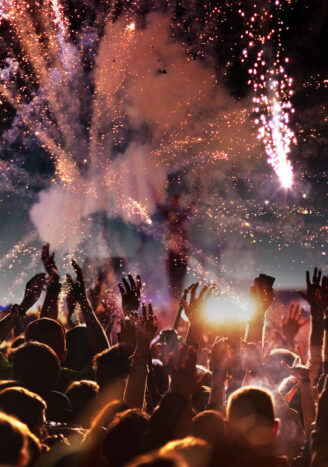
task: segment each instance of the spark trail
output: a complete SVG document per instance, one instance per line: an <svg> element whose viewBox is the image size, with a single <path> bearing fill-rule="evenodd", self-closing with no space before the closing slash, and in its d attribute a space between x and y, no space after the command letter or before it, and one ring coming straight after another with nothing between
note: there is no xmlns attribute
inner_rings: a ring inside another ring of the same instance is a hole
<svg viewBox="0 0 328 467"><path fill-rule="evenodd" d="M258 127L258 139L263 142L268 161L277 175L283 188L288 189L293 185L293 169L288 157L291 150L291 145L297 143L295 135L290 126L290 115L295 112L290 100L293 94L292 86L293 82L286 69L289 59L282 57L282 45L280 35L282 23L279 19L279 11L282 7L279 0L272 0L262 5L254 4L251 17L247 18L244 10L238 10L246 22L245 34L248 39L248 48L243 50L243 62L250 56L255 57L251 66L248 71L250 76L249 82L252 86L254 91L253 104L253 109L255 116L255 122Z"/></svg>

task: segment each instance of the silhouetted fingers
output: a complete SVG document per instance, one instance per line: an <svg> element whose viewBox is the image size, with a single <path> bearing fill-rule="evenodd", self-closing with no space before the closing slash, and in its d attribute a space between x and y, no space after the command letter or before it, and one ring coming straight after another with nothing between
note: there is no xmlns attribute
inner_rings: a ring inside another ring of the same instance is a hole
<svg viewBox="0 0 328 467"><path fill-rule="evenodd" d="M205 294L209 288L211 286L208 284L206 284L202 289L200 292L199 297L197 297L201 300L203 299Z"/></svg>
<svg viewBox="0 0 328 467"><path fill-rule="evenodd" d="M129 284L127 280L125 279L127 278L122 278L122 282L123 282L126 289L127 294L129 292L130 292L131 289Z"/></svg>
<svg viewBox="0 0 328 467"><path fill-rule="evenodd" d="M132 275L130 274L128 274L128 277L130 282L131 288L132 290L136 289L136 284L134 280Z"/></svg>
<svg viewBox="0 0 328 467"><path fill-rule="evenodd" d="M147 310L146 305L144 302L142 305L142 310L143 320L146 321L147 321Z"/></svg>
<svg viewBox="0 0 328 467"><path fill-rule="evenodd" d="M191 301L195 300L196 292L199 285L199 283L194 283L192 286L190 294L191 294L190 299L191 297Z"/></svg>
<svg viewBox="0 0 328 467"><path fill-rule="evenodd" d="M137 290L141 290L142 284L141 278L140 275L137 275L136 278L136 286Z"/></svg>

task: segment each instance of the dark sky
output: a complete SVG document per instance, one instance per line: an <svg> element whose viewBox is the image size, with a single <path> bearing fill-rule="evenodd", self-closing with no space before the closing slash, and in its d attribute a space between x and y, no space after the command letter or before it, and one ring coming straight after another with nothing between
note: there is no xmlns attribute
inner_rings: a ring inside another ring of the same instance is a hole
<svg viewBox="0 0 328 467"><path fill-rule="evenodd" d="M194 163L187 173L180 155L178 170L169 171L167 193L181 192L185 203L197 198L195 213L189 225L193 259L190 273L201 275L201 268L209 269L212 275L223 274L228 284L236 278L246 282L254 272L267 272L276 276L278 287L298 287L302 285L305 269L317 264L323 268L327 262L328 221L327 148L327 110L328 62L327 45L328 6L325 0L302 0L280 1L279 8L272 0L260 3L269 14L269 18L256 24L263 31L278 30L265 53L273 59L278 52L289 58L287 73L294 79L291 101L295 111L289 124L297 139L297 145L293 146L289 158L293 165L295 180L293 188L287 193L279 188L275 175L267 163L263 150L256 154L256 159L239 163L238 153L229 155L228 169L215 166L223 175L210 181L206 191L197 185L195 172L202 174L203 167ZM149 12L158 12L170 19L172 40L184 47L187 58L212 69L220 85L233 101L248 109L249 119L253 118L249 105L253 90L249 83L249 70L260 48L258 43L249 51L246 60L241 59L249 41L246 31L248 27L240 13L241 7L247 17L252 15L254 1L184 1L179 2L141 1L135 6L128 2L76 1L63 1L63 12L69 32L66 42L79 49L83 72L83 107L79 116L79 122L87 140L90 126L95 65L110 9L114 20L119 21L127 10L135 18L137 31L146 28ZM0 227L0 264L6 286L13 276L8 269L10 265L17 276L21 269L37 269L36 251L40 243L29 216L31 206L37 202L39 192L50 187L56 179L54 159L33 134L26 135L24 123L19 118L20 111L3 95L0 106L1 156L0 172L2 179L0 212L2 221ZM2 82L6 81L11 90L18 90L25 103L31 102L41 89L35 64L27 59L14 27L3 17L0 28L0 58ZM95 212L93 218L95 232L98 216L114 255L132 255L136 264L140 261L141 247L130 248L129 243L145 244L148 265L157 246L163 257L165 246L165 227L159 214L153 213L154 229L150 231L114 216L103 217ZM136 128L126 119L122 138L113 144L112 150L114 155L124 152L131 141L153 143L156 130L145 120ZM30 2L33 21L42 46L46 49L49 35L40 18L46 14L46 2L39 10ZM4 70L8 69L8 57L20 63L21 71L8 77ZM170 58L163 47L163 61L167 66L157 68L164 78L170 71ZM27 235L32 235L17 254L10 249ZM79 248L80 257L90 254L85 242ZM120 241L123 248L114 247ZM72 92L78 88L72 83ZM11 256L5 259L8 250Z"/></svg>

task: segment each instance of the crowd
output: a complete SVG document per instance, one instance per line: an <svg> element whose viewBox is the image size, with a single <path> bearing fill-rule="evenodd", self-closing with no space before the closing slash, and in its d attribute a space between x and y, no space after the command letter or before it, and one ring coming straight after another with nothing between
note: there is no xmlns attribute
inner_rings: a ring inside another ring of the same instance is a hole
<svg viewBox="0 0 328 467"><path fill-rule="evenodd" d="M183 293L174 327L170 329L160 329L151 304L142 303L142 278L129 275L118 285L122 300L120 325L115 324L115 311L103 297L102 276L89 291L81 268L73 259L72 264L77 277L65 276L66 319L59 312L59 298L63 293L63 287L53 254L45 244L40 255L46 272L35 276L27 283L22 303L11 305L0 321L0 465L7 466L139 467L144 466L163 467L260 466L266 467L301 466L328 466L328 278L315 269L312 277L306 272L306 291L301 294L310 306L310 326L303 326L307 319L296 303L282 317L280 329L270 333L267 316L274 299L273 279L263 274L255 279L250 291L255 310L243 336L237 328L218 327L209 331L201 311L216 286L193 284ZM301 351L297 338L301 328L309 330L307 352ZM186 331L182 332L179 319L183 309L189 321ZM35 308L43 290L45 294L42 306Z"/></svg>

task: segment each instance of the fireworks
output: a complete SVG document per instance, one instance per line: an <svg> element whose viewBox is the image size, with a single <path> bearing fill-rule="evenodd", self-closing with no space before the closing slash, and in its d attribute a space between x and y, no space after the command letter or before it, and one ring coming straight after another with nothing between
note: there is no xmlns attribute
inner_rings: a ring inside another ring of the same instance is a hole
<svg viewBox="0 0 328 467"><path fill-rule="evenodd" d="M286 189L291 187L293 182L293 171L291 163L288 159L292 144L296 144L296 137L290 126L290 114L295 113L290 100L293 93L292 86L293 81L286 72L285 67L289 60L285 57L284 64L281 55L281 44L278 31L273 27L268 29L269 18L279 14L280 1L270 2L266 5L260 7L255 4L251 19L247 22L244 11L238 10L245 19L247 24L246 34L249 39L249 48L243 51L243 61L249 56L252 48L259 48L255 61L249 71L250 79L249 83L252 84L255 95L253 99L255 122L258 127L258 139L263 142L268 161L278 176L282 187ZM278 49L275 55L273 51L278 37Z"/></svg>
<svg viewBox="0 0 328 467"><path fill-rule="evenodd" d="M325 231L308 225L308 217L323 224L325 213L310 206L310 186L320 183L298 164L296 181L289 157L297 139L303 150L308 139L315 140L320 134L315 122L307 133L300 123L301 111L294 115L292 102L295 85L289 73L291 68L281 37L283 7L291 3L270 1L256 4L226 1L218 7L205 2L182 2L185 7L176 9L175 2L163 2L160 9L151 1L152 9L145 13L144 2L123 2L119 14L115 8L115 2L102 2L83 16L72 15L64 2L57 0L45 0L40 9L32 2L18 0L1 2L0 19L5 34L3 40L9 51L0 68L0 92L7 129L2 134L2 204L24 193L20 203L30 215L40 237L73 254L74 250L82 257L92 251L96 256L98 245L111 242L109 228L113 219L120 218L135 235L135 245L149 241L165 249L165 225L159 220L154 191L164 205L169 192L182 192L182 205L194 205L190 231L190 274L205 280L208 267L211 280L217 282L218 271L227 276L224 288L231 297L229 274L247 278L255 266L252 256L259 253L261 245L271 245L276 265L289 246L325 250ZM277 199L276 187L265 168L263 151L284 188L294 187L287 206ZM303 82L304 93L327 85L320 75L314 73ZM40 176L31 174L31 159L54 167ZM116 254L130 256L130 249L126 245ZM326 122L326 106L319 104ZM231 79L233 69L242 73ZM248 96L247 78L253 90ZM246 258L241 268L240 257Z"/></svg>

